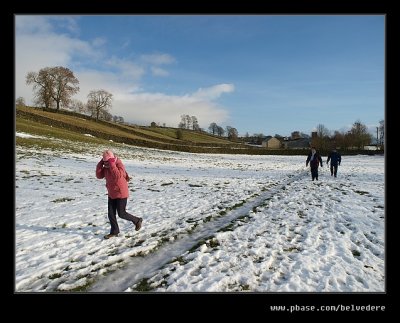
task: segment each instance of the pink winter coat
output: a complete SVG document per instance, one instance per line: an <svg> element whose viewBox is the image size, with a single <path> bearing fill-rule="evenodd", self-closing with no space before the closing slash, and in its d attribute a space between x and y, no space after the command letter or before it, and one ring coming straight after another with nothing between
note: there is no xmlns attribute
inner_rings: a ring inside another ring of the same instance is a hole
<svg viewBox="0 0 400 323"><path fill-rule="evenodd" d="M111 199L124 198L128 198L129 194L128 185L126 178L126 171L124 166L121 160L117 158L115 163L111 163L109 168L103 167L103 159L98 163L96 167L96 176L99 180L105 177L106 181L106 186L108 191L108 195Z"/></svg>

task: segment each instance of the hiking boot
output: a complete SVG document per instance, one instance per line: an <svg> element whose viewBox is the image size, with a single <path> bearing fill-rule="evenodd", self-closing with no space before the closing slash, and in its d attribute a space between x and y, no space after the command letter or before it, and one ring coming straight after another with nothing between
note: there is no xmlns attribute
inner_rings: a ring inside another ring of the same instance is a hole
<svg viewBox="0 0 400 323"><path fill-rule="evenodd" d="M140 227L141 229L143 219L141 218L140 217L138 221L135 225L135 229L136 231L140 230Z"/></svg>
<svg viewBox="0 0 400 323"><path fill-rule="evenodd" d="M117 237L119 235L117 234L108 234L104 236L104 239L108 239L113 237Z"/></svg>

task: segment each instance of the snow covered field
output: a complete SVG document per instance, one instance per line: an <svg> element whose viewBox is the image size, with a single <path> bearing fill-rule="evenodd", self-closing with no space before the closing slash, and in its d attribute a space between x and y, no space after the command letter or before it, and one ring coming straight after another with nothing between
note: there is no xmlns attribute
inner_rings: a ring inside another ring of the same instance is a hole
<svg viewBox="0 0 400 323"><path fill-rule="evenodd" d="M313 182L305 163L306 156L272 156L204 155L154 150L113 144L115 153L121 157L131 178L127 211L144 219L142 229L136 232L132 223L119 218L120 236L106 241L103 237L110 229L107 217L107 198L104 180L95 179L95 168L104 147L89 147L85 154L45 150L36 151L16 146L15 280L15 292L82 291L133 292L142 291L167 292L385 292L385 280L384 158L380 156L344 156L336 178L331 177L323 155L324 166L320 171L319 182Z"/></svg>

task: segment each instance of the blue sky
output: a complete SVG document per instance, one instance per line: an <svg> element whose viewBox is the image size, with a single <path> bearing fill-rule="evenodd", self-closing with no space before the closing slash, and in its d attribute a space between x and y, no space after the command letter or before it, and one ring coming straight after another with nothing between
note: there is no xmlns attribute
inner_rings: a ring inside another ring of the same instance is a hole
<svg viewBox="0 0 400 323"><path fill-rule="evenodd" d="M162 125L177 127L182 114L196 116L201 127L207 130L210 123L215 121L218 125L235 127L240 134L289 135L295 130L309 134L319 123L331 130L347 131L357 119L367 125L372 133L384 117L385 105L384 89L385 57L385 17L381 15L151 15L80 16L17 15L15 19L15 97L23 96L27 104L31 104L33 96L32 87L25 84L26 73L50 66L63 66L71 69L80 82L80 92L73 97L86 103L89 90L104 89L113 94L113 106L109 113L120 116L132 123L147 125L154 121Z"/></svg>

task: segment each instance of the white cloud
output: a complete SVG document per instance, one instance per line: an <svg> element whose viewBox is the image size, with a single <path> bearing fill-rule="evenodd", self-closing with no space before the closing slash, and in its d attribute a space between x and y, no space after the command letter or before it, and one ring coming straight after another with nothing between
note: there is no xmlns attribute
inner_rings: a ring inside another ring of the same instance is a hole
<svg viewBox="0 0 400 323"><path fill-rule="evenodd" d="M137 94L115 93L112 114L123 116L125 120L135 123L148 125L153 121L161 124L165 123L168 126L177 127L182 114L186 114L196 116L199 122L200 127L207 128L211 122L221 123L228 119L228 113L224 108L219 106L213 102L201 100L192 95L180 96L175 96L158 93L139 93Z"/></svg>
<svg viewBox="0 0 400 323"><path fill-rule="evenodd" d="M169 74L169 72L161 68L157 67L151 67L152 74L156 76L163 76L161 77L168 76Z"/></svg>
<svg viewBox="0 0 400 323"><path fill-rule="evenodd" d="M69 32L77 34L80 30L79 26L77 22L77 20L80 18L74 17L61 17L57 16L54 18L60 20L61 23L60 24L63 28L67 29Z"/></svg>
<svg viewBox="0 0 400 323"><path fill-rule="evenodd" d="M15 93L16 97L23 96L27 104L32 104L33 98L32 87L25 85L26 74L31 71L37 71L44 67L59 66L69 66L72 61L73 54L77 52L82 56L95 58L99 55L91 48L89 44L78 39L73 39L63 35L56 35L52 33L42 33L34 35L28 34L17 35L15 43Z"/></svg>
<svg viewBox="0 0 400 323"><path fill-rule="evenodd" d="M183 113L198 117L200 127L206 128L211 122L222 123L228 119L228 111L213 101L225 93L233 92L235 87L231 84L220 84L198 90L193 93L180 96L157 93L147 93L139 84L146 71L146 64L154 76L167 76L168 72L158 66L172 63L176 60L170 54L158 54L142 55L140 60L136 62L114 56L109 57L97 47L105 44L106 40L100 37L90 41L85 41L67 34L56 34L51 24L51 20L44 17L18 17L16 19L15 75L15 97L23 97L29 106L33 103L33 90L24 83L28 71L38 71L42 68L50 66L63 66L70 67L79 81L80 91L73 98L86 102L87 96L91 90L103 89L113 94L113 106L110 112L114 115L122 116L127 121L142 124L149 124L153 121L170 126L177 126ZM92 63L101 62L102 71L86 67L86 61ZM69 25L73 26L71 20Z"/></svg>
<svg viewBox="0 0 400 323"><path fill-rule="evenodd" d="M52 25L47 17L43 16L36 16L16 15L15 18L15 25L16 33L47 33L52 31L53 29Z"/></svg>
<svg viewBox="0 0 400 323"><path fill-rule="evenodd" d="M219 84L208 88L200 88L197 92L192 95L195 97L201 99L208 100L212 100L216 99L222 95L224 93L234 92L234 85L232 84Z"/></svg>
<svg viewBox="0 0 400 323"><path fill-rule="evenodd" d="M165 54L146 54L141 56L141 58L144 62L155 65L171 64L171 63L175 62L175 58L168 54L163 53Z"/></svg>
<svg viewBox="0 0 400 323"><path fill-rule="evenodd" d="M99 57L99 52L93 49L89 43L76 38L71 37L64 33L60 34L55 33L51 22L56 21L61 22L71 30L74 23L75 19L63 19L55 17L35 16L18 16L15 16L16 37L15 38L15 93L16 97L22 96L28 105L33 104L33 96L32 87L25 85L26 74L31 71L37 71L44 67L57 66L70 66L73 61L73 57L77 56L93 60Z"/></svg>
<svg viewBox="0 0 400 323"><path fill-rule="evenodd" d="M92 45L95 47L99 47L103 46L107 42L105 38L99 37L96 38L92 40Z"/></svg>
<svg viewBox="0 0 400 323"><path fill-rule="evenodd" d="M128 40L124 41L124 42L121 46L122 49L127 48L130 44L131 43L130 40Z"/></svg>
<svg viewBox="0 0 400 323"><path fill-rule="evenodd" d="M79 93L73 97L80 100L83 102L87 102L87 96L91 90L96 90L103 89L113 94L114 98L122 95L120 94L125 94L129 96L130 93L137 93L142 90L139 86L134 83L126 82L122 83L118 74L119 73L109 72L105 72L93 70L86 70L75 73L75 77L76 76L80 83L79 85L80 89ZM112 114L115 114L114 111L111 111Z"/></svg>
<svg viewBox="0 0 400 323"><path fill-rule="evenodd" d="M114 56L112 57L106 61L107 64L112 67L117 68L118 72L119 73L120 73L124 76L134 81L138 81L144 74L145 72L144 68L128 60L122 59Z"/></svg>

